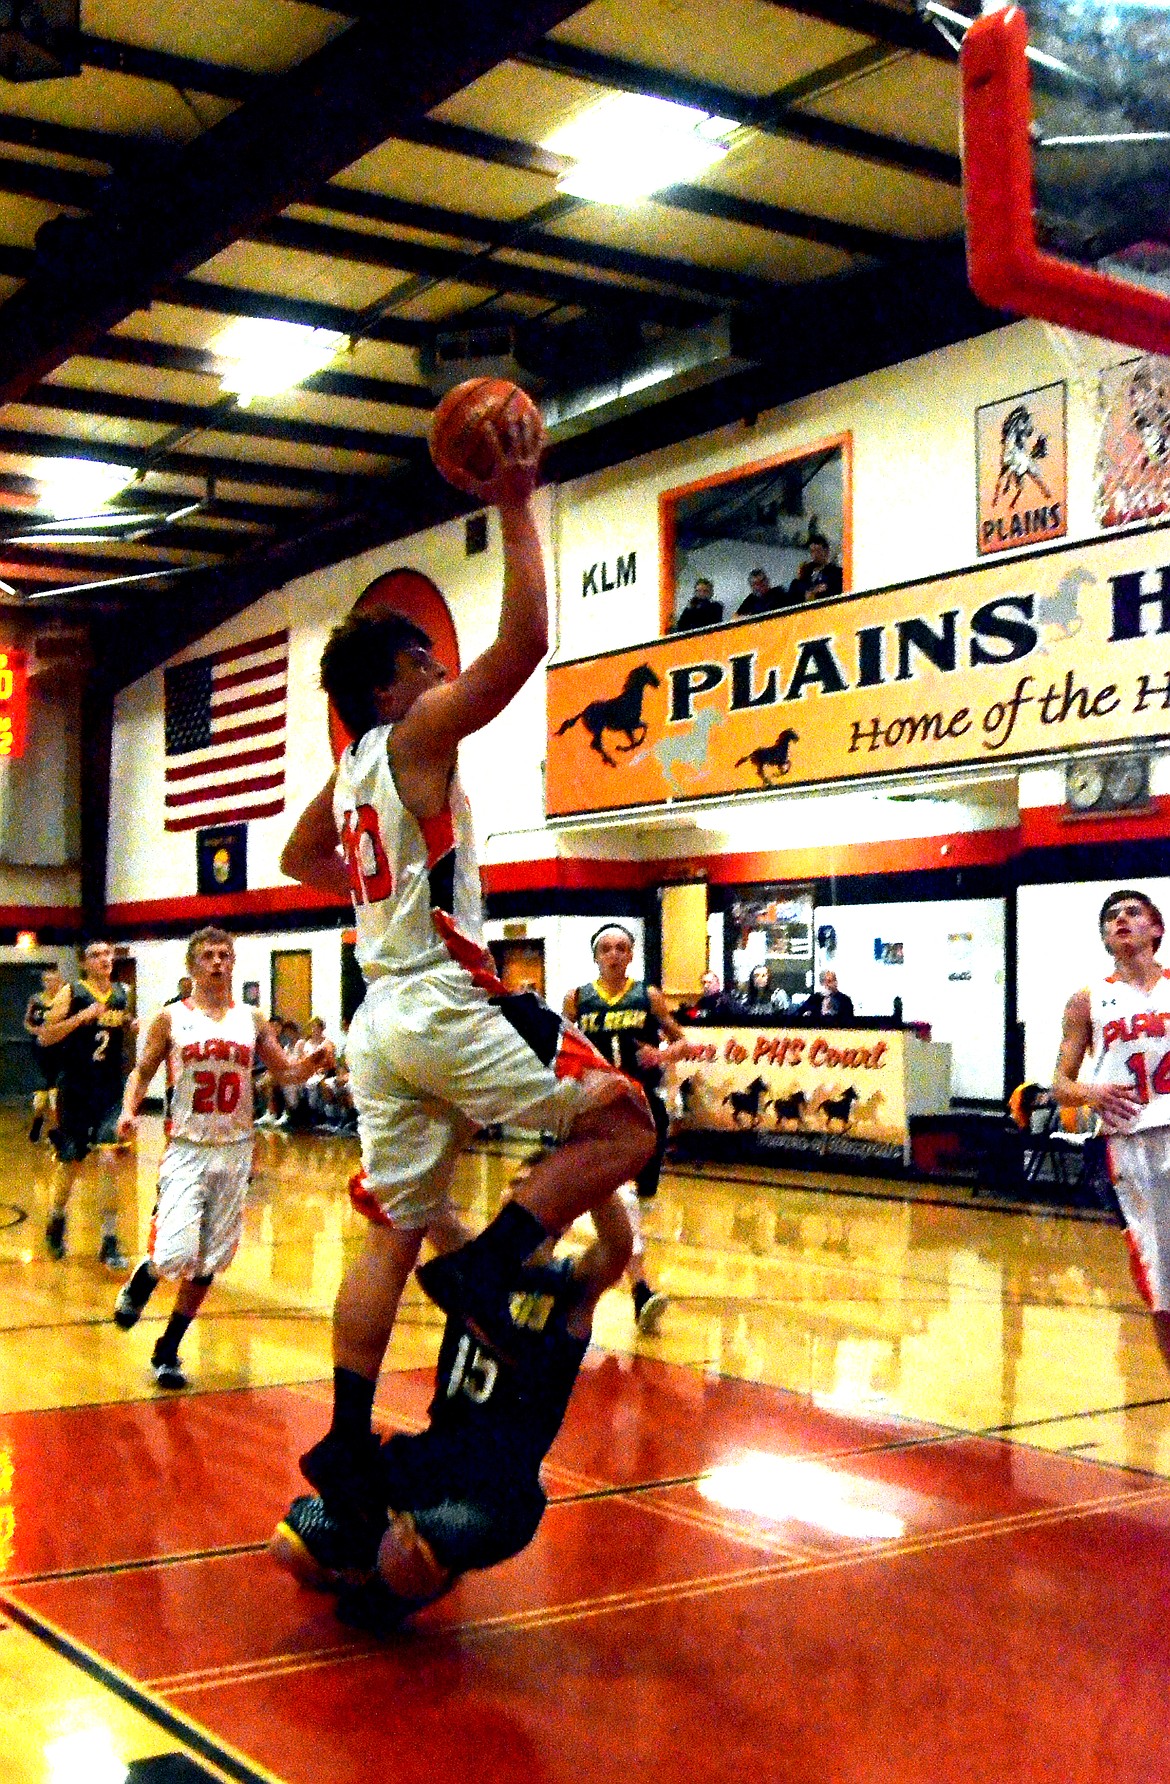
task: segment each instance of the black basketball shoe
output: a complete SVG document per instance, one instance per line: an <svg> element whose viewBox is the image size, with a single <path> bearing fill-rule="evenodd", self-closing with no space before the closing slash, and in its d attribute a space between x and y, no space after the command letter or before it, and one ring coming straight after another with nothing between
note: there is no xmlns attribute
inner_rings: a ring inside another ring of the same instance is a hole
<svg viewBox="0 0 1170 1784"><path fill-rule="evenodd" d="M318 1496L304 1495L296 1498L273 1532L268 1547L271 1558L303 1584L317 1590L333 1591L366 1586L376 1577L377 1556L382 1530L352 1525L332 1516Z"/></svg>
<svg viewBox="0 0 1170 1784"><path fill-rule="evenodd" d="M445 1313L460 1318L505 1361L515 1361L518 1345L523 1340L511 1316L509 1304L513 1286L490 1259L467 1245L452 1252L435 1256L415 1271L416 1278L430 1300Z"/></svg>
<svg viewBox="0 0 1170 1784"><path fill-rule="evenodd" d="M379 1464L381 1446L371 1431L356 1439L332 1430L300 1458L299 1465L302 1474L324 1502L331 1516L344 1524L377 1529L379 1541L385 1526L385 1499L381 1487Z"/></svg>

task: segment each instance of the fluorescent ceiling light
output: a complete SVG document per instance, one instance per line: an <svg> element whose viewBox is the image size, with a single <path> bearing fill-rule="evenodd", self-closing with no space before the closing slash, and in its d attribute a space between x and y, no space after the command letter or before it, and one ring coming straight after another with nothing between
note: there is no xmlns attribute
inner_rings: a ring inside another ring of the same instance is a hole
<svg viewBox="0 0 1170 1784"><path fill-rule="evenodd" d="M796 1521L839 1535L865 1541L898 1540L905 1532L904 1520L864 1502L862 1495L873 1493L872 1484L825 1465L785 1458L762 1452L748 1452L735 1461L718 1466L699 1479L698 1494L715 1504L772 1522Z"/></svg>
<svg viewBox="0 0 1170 1784"><path fill-rule="evenodd" d="M327 367L349 344L349 337L339 332L263 318L240 317L236 319L209 342L209 351L220 363L221 387L225 393L236 395L243 408L255 397L276 395L294 387Z"/></svg>
<svg viewBox="0 0 1170 1784"><path fill-rule="evenodd" d="M78 459L62 458L47 462L37 478L40 489L40 504L58 519L89 514L115 498L135 481L137 473L127 466Z"/></svg>
<svg viewBox="0 0 1170 1784"><path fill-rule="evenodd" d="M558 179L558 188L571 195L611 204L630 204L668 186L691 180L725 157L738 126L733 121L712 116L700 109L642 95L618 94L600 101L549 137L542 146L549 151L572 159L576 164Z"/></svg>

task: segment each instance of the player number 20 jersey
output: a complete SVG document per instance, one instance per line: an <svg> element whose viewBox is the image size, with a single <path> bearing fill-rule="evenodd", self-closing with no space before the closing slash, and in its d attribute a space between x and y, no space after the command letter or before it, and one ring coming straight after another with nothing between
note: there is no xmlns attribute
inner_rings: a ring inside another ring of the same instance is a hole
<svg viewBox="0 0 1170 1784"><path fill-rule="evenodd" d="M1170 973L1164 971L1149 992L1114 975L1089 988L1092 1022L1093 1075L1094 1082L1123 1084L1133 1089L1142 1103L1140 1114L1125 1129L1129 1132L1170 1125Z"/></svg>
<svg viewBox="0 0 1170 1784"><path fill-rule="evenodd" d="M252 1006L231 1004L221 1018L214 1018L187 1000L170 1005L171 1043L167 1066L171 1091L169 1137L212 1146L251 1138L253 1131L253 1102L251 1072L256 1036L256 1020Z"/></svg>

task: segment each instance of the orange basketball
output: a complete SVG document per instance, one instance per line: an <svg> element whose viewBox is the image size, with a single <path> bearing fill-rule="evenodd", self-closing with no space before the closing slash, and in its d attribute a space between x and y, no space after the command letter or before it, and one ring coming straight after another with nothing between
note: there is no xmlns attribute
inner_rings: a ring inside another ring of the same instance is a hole
<svg viewBox="0 0 1170 1784"><path fill-rule="evenodd" d="M478 377L459 384L442 398L432 418L429 442L431 456L439 472L456 487L466 488L466 478L482 479L489 477L497 461L488 424L499 421L506 410L511 418L528 413L542 433L542 423L536 405L519 386L503 378Z"/></svg>

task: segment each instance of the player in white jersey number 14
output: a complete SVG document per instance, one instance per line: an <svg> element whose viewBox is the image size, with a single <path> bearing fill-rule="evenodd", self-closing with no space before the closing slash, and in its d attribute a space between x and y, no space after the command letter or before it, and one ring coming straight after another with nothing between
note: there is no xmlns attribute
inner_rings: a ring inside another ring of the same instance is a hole
<svg viewBox="0 0 1170 1784"><path fill-rule="evenodd" d="M277 1043L271 1025L256 1009L233 1001L234 948L230 935L210 926L192 936L186 956L194 987L189 997L164 1006L151 1023L136 1066L127 1080L116 1135L125 1142L136 1133L138 1111L151 1081L165 1062L171 1091L167 1146L160 1164L158 1197L152 1220L148 1254L115 1300L114 1319L123 1330L136 1324L160 1277L179 1280L173 1313L152 1354L151 1365L158 1386L179 1389L187 1384L178 1359L178 1345L199 1309L213 1279L231 1260L239 1243L255 1133L251 1067L256 1056L281 1083L304 1082L319 1066L315 1052L294 1062Z"/></svg>
<svg viewBox="0 0 1170 1784"><path fill-rule="evenodd" d="M1100 934L1114 971L1075 993L1067 1005L1053 1088L1055 1099L1064 1106L1085 1105L1098 1113L1105 1133L1110 1176L1125 1219L1134 1278L1152 1310L1155 1334L1163 1359L1170 1368L1170 975L1156 958L1165 930L1160 910L1144 892L1124 888L1110 893L1099 913ZM1088 1075L1081 1076L1087 1058L1091 1063Z"/></svg>

